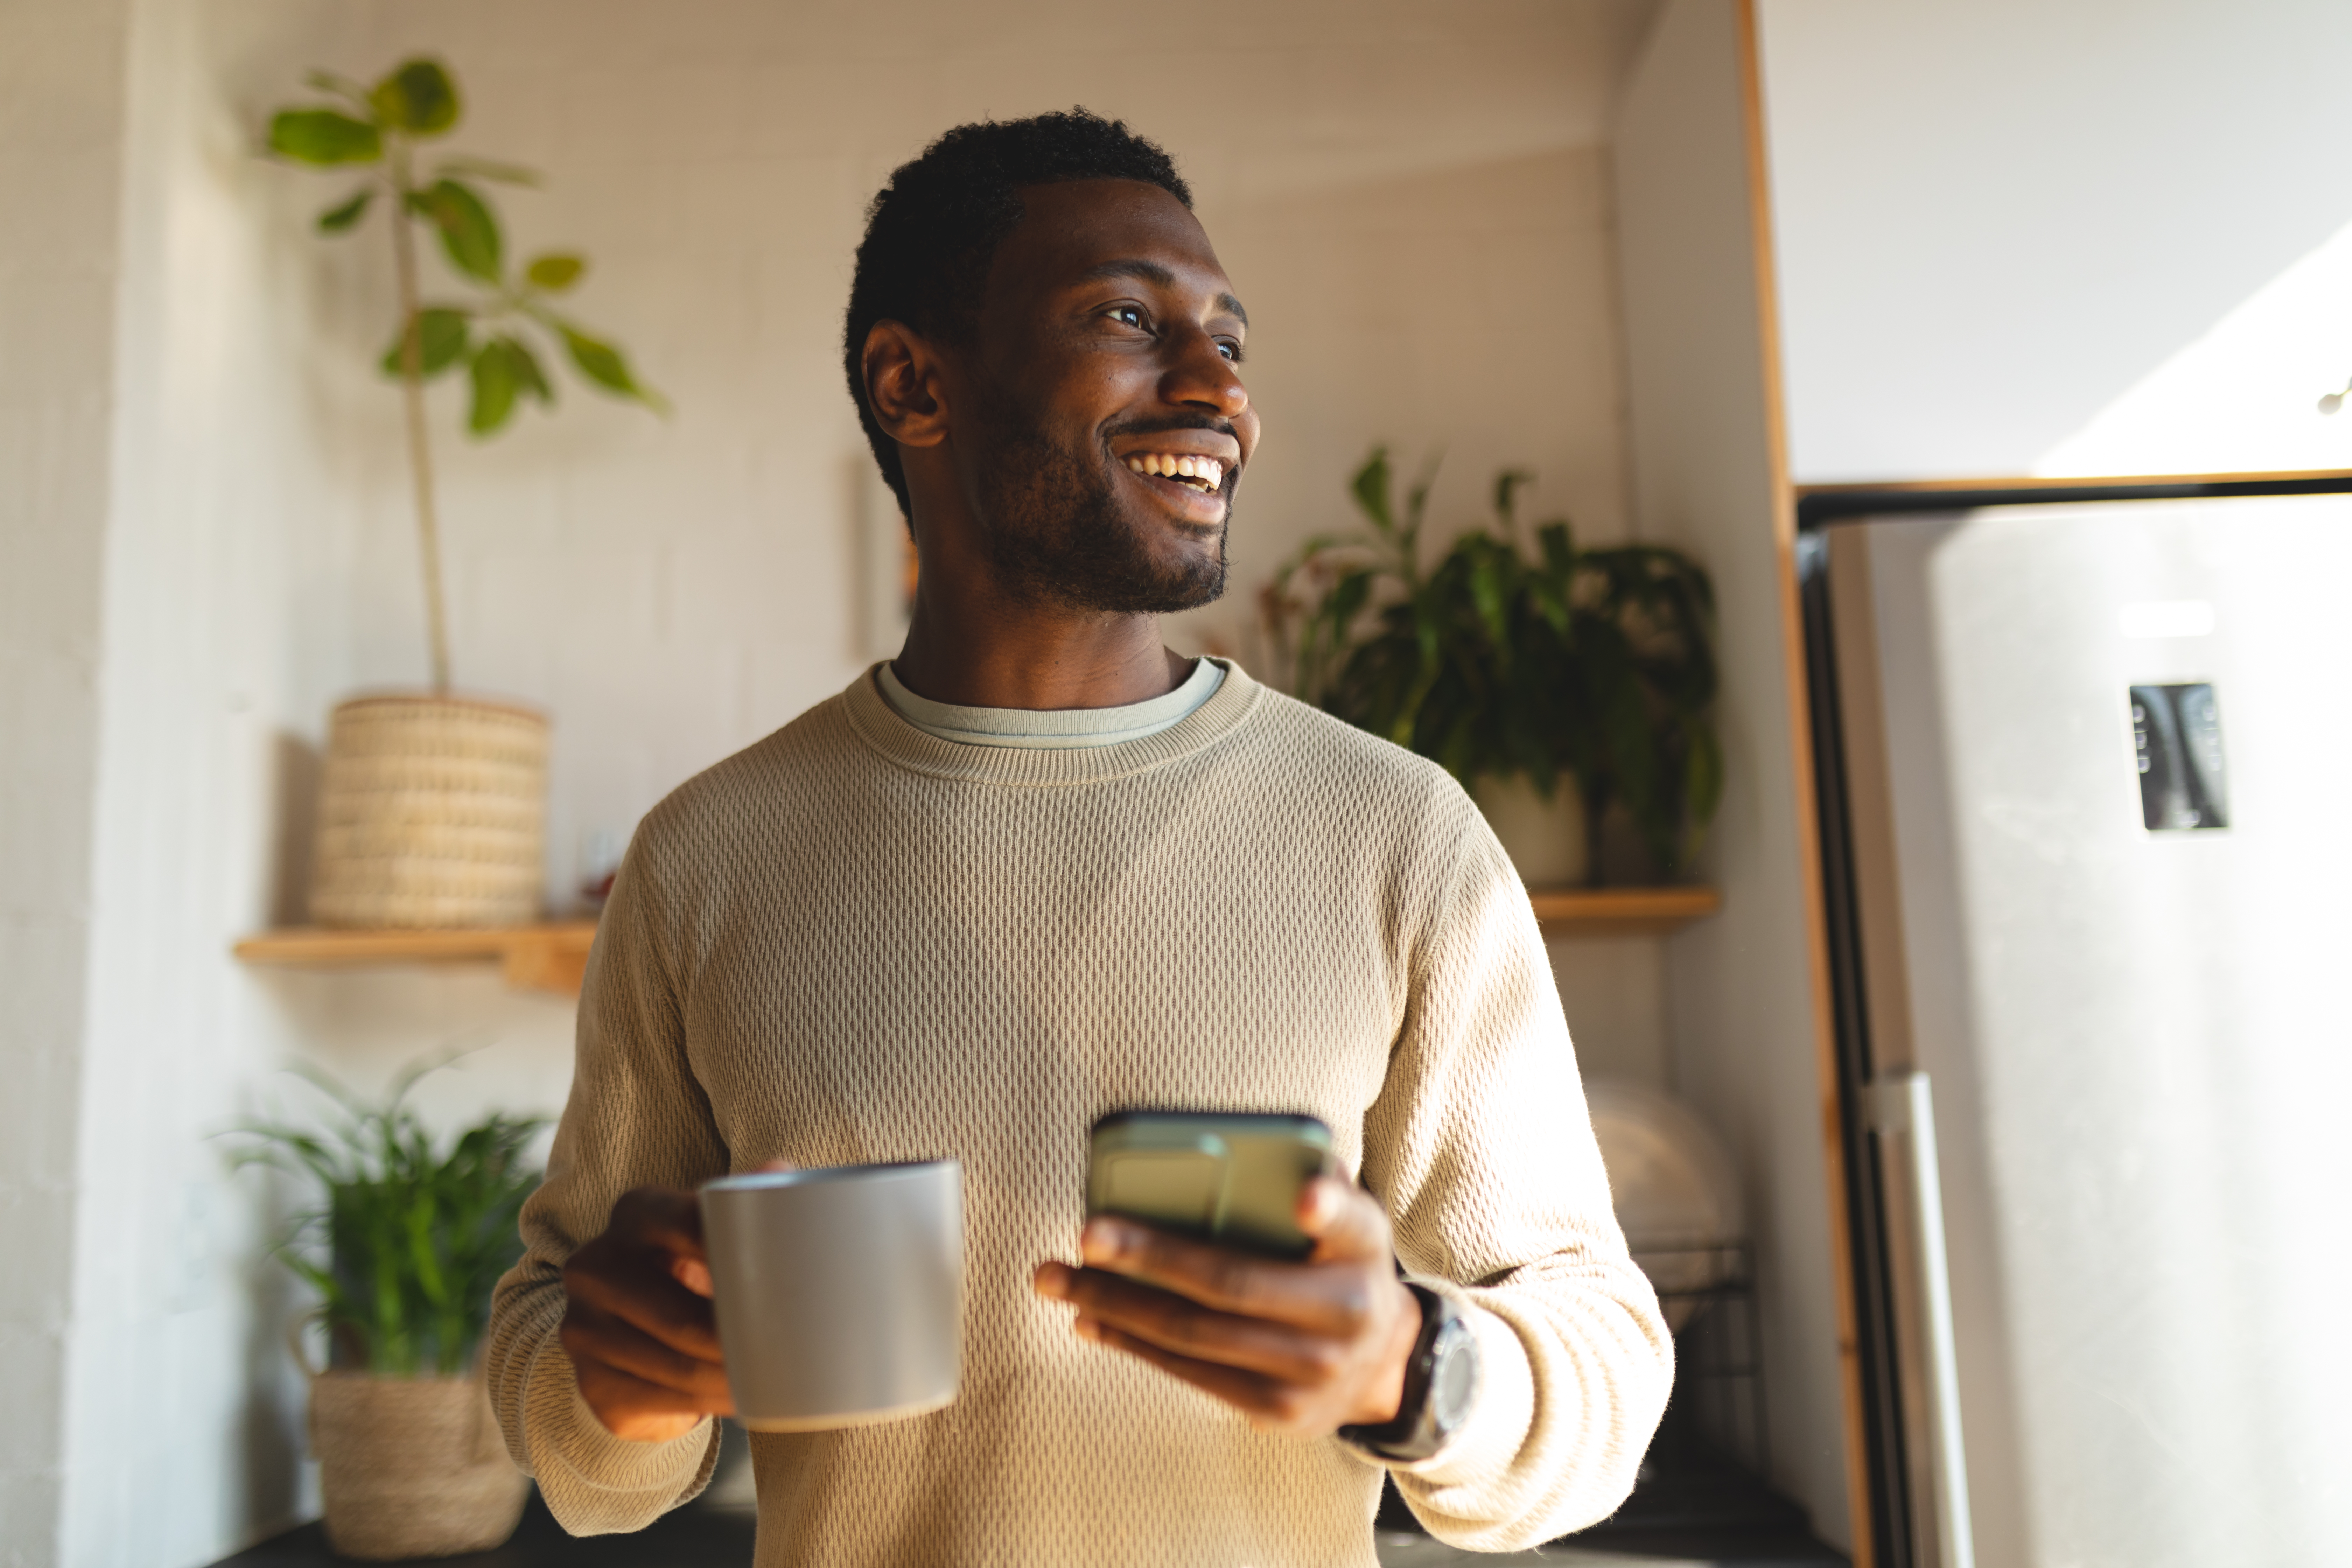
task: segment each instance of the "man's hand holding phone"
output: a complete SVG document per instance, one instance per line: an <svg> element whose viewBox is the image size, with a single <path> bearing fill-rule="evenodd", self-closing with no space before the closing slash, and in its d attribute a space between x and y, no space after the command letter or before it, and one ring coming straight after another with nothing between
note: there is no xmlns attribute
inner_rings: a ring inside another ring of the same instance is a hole
<svg viewBox="0 0 2352 1568"><path fill-rule="evenodd" d="M1305 1182L1297 1195L1297 1225L1315 1245L1305 1259L1286 1260L1172 1234L1117 1215L1096 1214L1081 1232L1080 1268L1047 1261L1034 1272L1038 1294L1076 1306L1075 1331L1094 1342L1130 1353L1240 1409L1261 1427L1320 1436L1349 1424L1382 1424L1396 1416L1421 1319L1420 1302L1396 1276L1389 1219L1370 1194L1329 1175Z"/></svg>

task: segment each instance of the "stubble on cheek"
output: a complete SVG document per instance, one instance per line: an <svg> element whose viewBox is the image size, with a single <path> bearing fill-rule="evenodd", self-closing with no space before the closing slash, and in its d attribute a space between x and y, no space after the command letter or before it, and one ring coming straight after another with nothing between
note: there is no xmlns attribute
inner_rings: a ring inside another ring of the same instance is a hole
<svg viewBox="0 0 2352 1568"><path fill-rule="evenodd" d="M991 465L980 486L987 551L1008 591L1031 600L1106 614L1167 614L1207 605L1222 595L1227 578L1226 535L1231 515L1216 527L1210 550L1178 550L1167 560L1155 546L1154 523L1133 517L1119 497L1115 462L1105 447L1077 454L1051 441L1034 427L1001 427L988 445Z"/></svg>

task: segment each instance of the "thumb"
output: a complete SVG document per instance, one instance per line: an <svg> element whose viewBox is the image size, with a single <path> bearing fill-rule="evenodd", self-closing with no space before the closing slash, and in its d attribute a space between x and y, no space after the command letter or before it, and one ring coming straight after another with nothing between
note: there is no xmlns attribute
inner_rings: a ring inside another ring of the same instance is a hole
<svg viewBox="0 0 2352 1568"><path fill-rule="evenodd" d="M688 1290L706 1298L714 1297L715 1287L706 1253L698 1252L693 1254L681 1254L673 1258L670 1270L674 1278ZM789 1161L773 1159L751 1167L754 1173L787 1172L795 1168Z"/></svg>
<svg viewBox="0 0 2352 1568"><path fill-rule="evenodd" d="M1313 1257L1318 1261L1387 1258L1391 1252L1391 1232L1386 1214L1370 1194L1332 1176L1317 1176L1303 1187L1296 1217L1303 1232L1317 1242Z"/></svg>
<svg viewBox="0 0 2352 1568"><path fill-rule="evenodd" d="M673 1278L691 1292L706 1298L715 1295L715 1286L708 1262L701 1257L680 1256L673 1258L669 1268Z"/></svg>

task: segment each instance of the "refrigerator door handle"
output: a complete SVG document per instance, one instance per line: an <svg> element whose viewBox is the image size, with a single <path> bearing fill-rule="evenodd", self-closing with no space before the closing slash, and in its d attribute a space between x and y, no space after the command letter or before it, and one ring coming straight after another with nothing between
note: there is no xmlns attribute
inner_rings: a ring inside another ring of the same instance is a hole
<svg viewBox="0 0 2352 1568"><path fill-rule="evenodd" d="M1916 1294L1924 1331L1936 1500L1937 1560L1941 1568L1975 1568L1953 1321L1930 1083L1927 1073L1910 1070L1883 1074L1868 1086L1867 1105L1871 1127L1885 1145L1898 1142L1908 1153L1909 1213L1901 1216L1912 1229L1913 1279L1905 1282Z"/></svg>

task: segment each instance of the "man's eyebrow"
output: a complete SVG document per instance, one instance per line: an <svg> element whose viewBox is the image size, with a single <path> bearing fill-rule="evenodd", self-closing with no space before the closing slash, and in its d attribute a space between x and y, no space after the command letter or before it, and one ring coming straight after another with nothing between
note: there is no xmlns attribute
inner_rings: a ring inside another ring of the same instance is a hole
<svg viewBox="0 0 2352 1568"><path fill-rule="evenodd" d="M1177 281L1174 274L1163 265L1142 258L1122 258L1101 263L1081 274L1077 282L1086 283L1120 278L1131 278L1161 288L1173 288ZM1237 298L1229 292L1221 292L1213 302L1219 310L1234 317L1246 328L1249 321L1247 312Z"/></svg>

